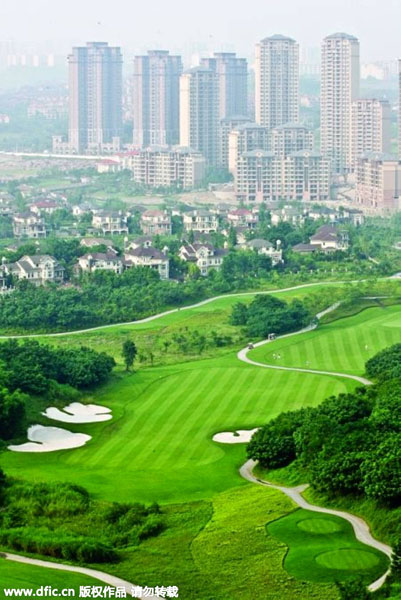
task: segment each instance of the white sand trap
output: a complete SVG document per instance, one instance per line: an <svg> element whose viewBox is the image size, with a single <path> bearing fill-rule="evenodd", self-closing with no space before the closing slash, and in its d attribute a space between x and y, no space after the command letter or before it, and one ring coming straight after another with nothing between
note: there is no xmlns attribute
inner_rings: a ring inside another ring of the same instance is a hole
<svg viewBox="0 0 401 600"><path fill-rule="evenodd" d="M216 442L230 444L244 443L248 443L251 439L254 433L258 432L258 428L250 430L238 430L234 432L223 432L215 434L212 439Z"/></svg>
<svg viewBox="0 0 401 600"><path fill-rule="evenodd" d="M78 402L73 402L61 410L55 407L49 407L42 414L50 419L68 423L90 423L106 421L112 419L111 411L112 410L106 407L92 404L85 405Z"/></svg>
<svg viewBox="0 0 401 600"><path fill-rule="evenodd" d="M17 452L48 452L60 450L76 448L82 446L91 439L91 436L79 433L74 433L64 429L53 427L47 427L40 425L34 425L28 428L27 436L30 442L18 445L12 445L8 446L9 450Z"/></svg>

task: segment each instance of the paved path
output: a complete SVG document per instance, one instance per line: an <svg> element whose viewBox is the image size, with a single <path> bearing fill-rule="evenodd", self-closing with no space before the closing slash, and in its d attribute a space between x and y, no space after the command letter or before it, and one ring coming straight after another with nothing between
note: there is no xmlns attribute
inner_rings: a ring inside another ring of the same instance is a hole
<svg viewBox="0 0 401 600"><path fill-rule="evenodd" d="M366 522L361 518L346 512L322 507L310 504L301 494L308 488L308 484L292 487L278 486L256 477L252 474L257 462L249 459L240 469L241 476L250 482L276 489L282 492L286 495L302 508L316 512L334 515L342 518L346 520L352 525L356 538L363 543L384 553L391 559L392 555L392 548L389 546L375 539L372 535ZM334 376L352 379L357 381L365 385L371 385L372 382L362 377L341 373L279 366L260 363L247 358L248 348L244 348L238 353L237 357L244 362L260 367L274 369ZM317 327L318 320L338 307L340 303L335 303L327 309L316 315L316 322L309 326L299 331L281 336L277 339L298 335L314 329ZM368 589L372 592L380 588L384 583L390 572L390 569L370 585ZM254 345L255 348L269 343L269 340L265 340Z"/></svg>
<svg viewBox="0 0 401 600"><path fill-rule="evenodd" d="M0 552L0 558L30 565L64 571L68 571L89 576L108 585L115 587L121 587L125 589L128 595L131 595L132 588L136 585L104 572L84 567L79 567L65 564L30 558L20 555ZM160 596L154 596L145 596L151 600L160 600ZM47 585L45 581L43 585Z"/></svg>
<svg viewBox="0 0 401 600"><path fill-rule="evenodd" d="M321 370L296 367L288 367L258 362L248 358L247 354L252 349L246 347L238 352L237 357L240 360L254 366L270 369L305 373L345 378L354 380L364 385L370 385L373 383L365 378L360 376L338 372L325 371ZM276 337L276 339L282 339L305 333L316 329L318 320L319 320L325 315L333 311L341 304L337 302L317 315L316 316L316 322L298 331ZM263 341L253 344L253 348L255 348L271 343L271 340L263 340Z"/></svg>
<svg viewBox="0 0 401 600"><path fill-rule="evenodd" d="M301 495L308 488L307 484L294 487L286 487L273 484L259 478L253 475L253 470L257 463L252 460L248 460L240 469L241 476L250 482L281 491L297 504L301 508L315 512L323 513L341 517L350 523L354 529L355 537L361 542L384 553L391 559L392 551L391 547L375 539L372 535L366 522L361 518L346 512L322 507L311 504ZM369 586L369 591L374 591L380 588L389 574L390 568L384 575L379 578Z"/></svg>
<svg viewBox="0 0 401 600"><path fill-rule="evenodd" d="M171 314L203 306L214 301L230 297L236 297L276 293L282 293L299 289L323 285L332 285L348 283L356 283L356 281L327 281L323 282L318 282L303 284L286 288L251 292L245 292L225 294L209 298L194 304L165 311L139 320L126 322L103 325L85 329L54 333L33 334L13 335L1 335L0 339L26 338L49 337L55 337L73 335L85 333L121 326L135 325L150 322Z"/></svg>

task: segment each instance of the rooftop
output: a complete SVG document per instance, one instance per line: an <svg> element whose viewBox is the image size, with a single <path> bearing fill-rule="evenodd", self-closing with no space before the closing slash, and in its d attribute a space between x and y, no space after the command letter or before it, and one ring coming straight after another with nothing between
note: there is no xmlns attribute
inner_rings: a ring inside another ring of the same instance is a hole
<svg viewBox="0 0 401 600"><path fill-rule="evenodd" d="M325 40L334 39L340 39L354 41L359 41L357 40L359 39L352 35L342 32L338 32L329 35L325 37Z"/></svg>
<svg viewBox="0 0 401 600"><path fill-rule="evenodd" d="M295 40L294 39L284 35L280 34L275 34L271 36L269 36L267 37L262 40L262 42L277 41L282 41L295 42Z"/></svg>

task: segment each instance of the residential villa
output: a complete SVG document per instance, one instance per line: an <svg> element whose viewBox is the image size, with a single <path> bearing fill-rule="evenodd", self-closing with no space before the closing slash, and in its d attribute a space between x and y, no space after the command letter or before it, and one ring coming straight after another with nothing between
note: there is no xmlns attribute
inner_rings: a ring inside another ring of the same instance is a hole
<svg viewBox="0 0 401 600"><path fill-rule="evenodd" d="M60 283L64 281L65 269L54 257L47 255L26 255L14 263L7 263L3 262L2 267L3 276L10 276L15 280L27 280L37 286L44 285L48 283Z"/></svg>
<svg viewBox="0 0 401 600"><path fill-rule="evenodd" d="M219 224L217 215L210 211L205 210L201 209L198 209L193 211L187 212L183 214L183 223L185 231L195 231L203 233L217 232Z"/></svg>
<svg viewBox="0 0 401 600"><path fill-rule="evenodd" d="M284 262L282 255L282 251L280 247L281 243L277 242L277 248L275 248L273 244L267 240L261 239L252 239L254 240L247 241L244 245L245 248L256 251L260 255L264 255L270 258L273 266Z"/></svg>
<svg viewBox="0 0 401 600"><path fill-rule="evenodd" d="M92 216L92 226L104 235L119 235L128 233L127 218L121 211L100 211Z"/></svg>
<svg viewBox="0 0 401 600"><path fill-rule="evenodd" d="M117 252L114 248L109 238L105 238L95 237L96 238L89 237L85 237L80 240L80 246L90 249L96 247L103 245L107 247L107 253L115 253Z"/></svg>
<svg viewBox="0 0 401 600"><path fill-rule="evenodd" d="M40 215L44 213L49 215L53 213L61 208L61 206L55 202L49 201L43 200L45 201L40 201L30 204L30 211L38 215Z"/></svg>
<svg viewBox="0 0 401 600"><path fill-rule="evenodd" d="M88 253L80 257L77 264L78 270L85 272L93 272L97 270L105 270L112 271L117 274L121 274L124 269L124 264L122 258L117 256L114 252L108 252L106 253Z"/></svg>
<svg viewBox="0 0 401 600"><path fill-rule="evenodd" d="M140 246L133 249L131 245L124 255L124 262L125 268L140 267L148 267L157 270L160 276L160 279L167 280L169 277L169 260L166 253L152 247L146 247Z"/></svg>
<svg viewBox="0 0 401 600"><path fill-rule="evenodd" d="M125 247L126 251L128 251L132 249L136 249L141 247L146 248L152 247L153 245L153 240L152 236L148 236L144 235L146 236L141 236L135 239L128 242L127 243Z"/></svg>
<svg viewBox="0 0 401 600"><path fill-rule="evenodd" d="M214 248L210 243L194 243L192 244L187 244L182 246L179 251L179 255L181 259L187 262L191 262L197 265L202 275L206 276L211 269L220 270L224 258L228 253L228 249L220 249Z"/></svg>
<svg viewBox="0 0 401 600"><path fill-rule="evenodd" d="M167 236L172 234L172 228L171 217L167 211L163 210L147 210L142 214L141 219L141 228L144 234L149 235L163 235Z"/></svg>
<svg viewBox="0 0 401 600"><path fill-rule="evenodd" d="M344 251L349 249L349 241L347 232L340 230L335 225L322 225L310 239L310 244L298 244L293 247L293 251L300 253L327 252Z"/></svg>
<svg viewBox="0 0 401 600"><path fill-rule="evenodd" d="M13 233L16 238L27 238L31 239L46 238L46 227L42 217L32 212L16 213L13 218Z"/></svg>
<svg viewBox="0 0 401 600"><path fill-rule="evenodd" d="M227 218L228 222L234 227L243 226L249 229L255 229L258 223L258 217L257 213L251 210L243 208L238 208L240 209L232 210L228 213Z"/></svg>

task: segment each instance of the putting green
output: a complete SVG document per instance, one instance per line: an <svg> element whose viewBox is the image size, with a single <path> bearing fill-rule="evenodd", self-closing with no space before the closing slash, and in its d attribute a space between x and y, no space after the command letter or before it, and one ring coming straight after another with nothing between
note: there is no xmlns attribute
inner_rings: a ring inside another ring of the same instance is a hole
<svg viewBox="0 0 401 600"><path fill-rule="evenodd" d="M401 305L396 305L383 308L369 308L351 317L343 318L326 325L321 325L315 330L301 335L280 339L255 349L248 353L248 357L257 362L262 362L275 365L316 369L360 375L364 374L364 365L367 360L379 351L401 341Z"/></svg>
<svg viewBox="0 0 401 600"><path fill-rule="evenodd" d="M356 571L362 571L366 569L370 569L378 565L380 561L379 557L368 550L357 550L344 548L326 552L316 556L315 560L320 565L329 569L337 569Z"/></svg>
<svg viewBox="0 0 401 600"><path fill-rule="evenodd" d="M285 543L288 549L284 562L284 567L289 574L301 580L320 582L326 582L343 581L354 576L357 572L367 583L371 583L384 574L388 567L389 561L386 555L356 540L353 528L349 522L336 516L314 512L302 509L298 509L290 514L267 525L267 533Z"/></svg>
<svg viewBox="0 0 401 600"><path fill-rule="evenodd" d="M310 518L297 522L297 526L302 530L311 533L321 534L330 533L341 531L341 526L337 523L328 519L322 518L315 518L311 519Z"/></svg>

